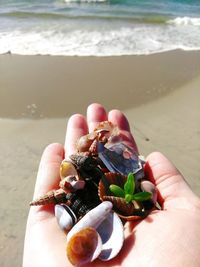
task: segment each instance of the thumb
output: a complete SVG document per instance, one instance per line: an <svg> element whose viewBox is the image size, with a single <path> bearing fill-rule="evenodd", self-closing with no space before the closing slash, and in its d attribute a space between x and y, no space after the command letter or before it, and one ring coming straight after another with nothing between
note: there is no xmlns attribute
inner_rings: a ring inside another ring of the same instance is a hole
<svg viewBox="0 0 200 267"><path fill-rule="evenodd" d="M147 157L147 161L145 165L145 172L150 180L155 184L158 190L158 200L164 210L165 209L179 208L186 209L195 209L197 206L200 207L200 202L199 198L195 195L187 183L182 175L172 163L162 154L158 152L153 152Z"/></svg>

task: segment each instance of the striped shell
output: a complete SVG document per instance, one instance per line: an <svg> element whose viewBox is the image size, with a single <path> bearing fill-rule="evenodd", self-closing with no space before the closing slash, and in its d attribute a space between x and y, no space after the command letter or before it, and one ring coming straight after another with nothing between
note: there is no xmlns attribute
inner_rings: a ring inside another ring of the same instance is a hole
<svg viewBox="0 0 200 267"><path fill-rule="evenodd" d="M146 216L146 212L145 212L141 203L134 201L130 203L126 203L125 199L120 197L116 197L112 195L112 193L109 188L110 185L113 184L117 185L123 188L124 184L127 180L127 176L122 175L118 173L114 173L108 172L110 173L106 173L100 181L99 185L98 190L99 197L101 201L110 201L113 205L113 210L117 212L117 213L122 219L129 220L137 220L142 218Z"/></svg>
<svg viewBox="0 0 200 267"><path fill-rule="evenodd" d="M36 199L30 202L30 206L44 205L49 204L56 204L66 202L66 192L62 189L61 188L57 190L52 190L43 195Z"/></svg>
<svg viewBox="0 0 200 267"><path fill-rule="evenodd" d="M101 179L99 184L98 193L101 201L104 201L103 197L107 195L112 195L112 194L109 189L109 187L111 184L115 184L121 187L123 187L123 186L127 179L127 176L117 173L107 172L109 173L105 173L103 177Z"/></svg>

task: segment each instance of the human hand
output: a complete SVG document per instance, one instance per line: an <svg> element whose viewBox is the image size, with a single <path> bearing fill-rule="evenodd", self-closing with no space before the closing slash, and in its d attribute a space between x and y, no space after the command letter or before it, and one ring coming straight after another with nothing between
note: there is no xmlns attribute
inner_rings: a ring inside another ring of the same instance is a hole
<svg viewBox="0 0 200 267"><path fill-rule="evenodd" d="M147 162L145 166L145 173L148 177L156 186L158 190L158 200L163 210L152 211L146 218L138 222L130 222L125 224L125 241L122 249L116 258L106 262L106 266L134 266L141 267L146 266L150 267L161 266L179 267L200 266L200 233L199 229L200 221L200 200L191 190L178 170L173 166L171 162L160 153L154 152L147 157ZM34 195L34 199L50 190L58 188L60 179L59 172L61 161L66 157L75 152L76 143L77 139L93 130L100 121L108 120L117 125L127 142L131 145L136 148L135 142L131 134L128 122L125 116L119 110L112 110L107 114L103 107L97 104L93 104L88 107L87 114L87 118L79 114L74 115L69 119L67 128L65 146L58 144L51 144L44 151L39 168ZM31 207L28 217L24 249L23 267L34 266L62 267L71 266L67 259L65 250L66 244L66 237L57 224L54 214L54 207L50 205L41 207ZM104 266L105 262L96 261L86 266Z"/></svg>

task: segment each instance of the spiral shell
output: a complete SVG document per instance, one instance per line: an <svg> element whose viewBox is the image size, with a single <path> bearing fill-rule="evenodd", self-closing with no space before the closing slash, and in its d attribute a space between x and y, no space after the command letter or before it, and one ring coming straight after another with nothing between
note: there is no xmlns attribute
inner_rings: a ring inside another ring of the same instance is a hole
<svg viewBox="0 0 200 267"><path fill-rule="evenodd" d="M59 189L57 190L53 190L48 192L44 195L30 202L30 206L41 205L52 204L56 204L66 202L66 193L63 189Z"/></svg>
<svg viewBox="0 0 200 267"><path fill-rule="evenodd" d="M97 166L97 161L91 156L85 156L81 154L73 154L69 157L79 170L82 169L84 169L86 171L91 170L95 167Z"/></svg>

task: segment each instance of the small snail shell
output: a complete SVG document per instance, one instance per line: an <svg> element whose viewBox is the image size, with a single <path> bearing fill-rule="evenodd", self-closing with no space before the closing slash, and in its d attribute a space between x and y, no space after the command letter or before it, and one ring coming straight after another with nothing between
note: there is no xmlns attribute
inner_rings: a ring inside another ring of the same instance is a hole
<svg viewBox="0 0 200 267"><path fill-rule="evenodd" d="M87 152L89 149L91 145L95 139L96 137L96 133L92 132L94 133L91 133L87 135L85 135L81 137L80 138L77 143L77 148L78 152Z"/></svg>

